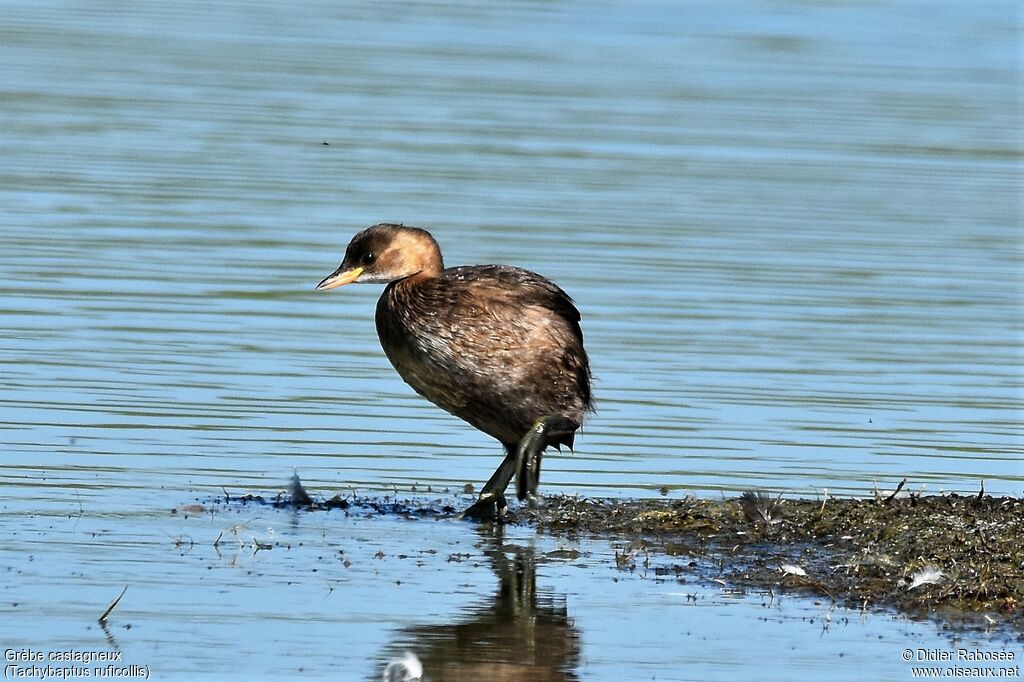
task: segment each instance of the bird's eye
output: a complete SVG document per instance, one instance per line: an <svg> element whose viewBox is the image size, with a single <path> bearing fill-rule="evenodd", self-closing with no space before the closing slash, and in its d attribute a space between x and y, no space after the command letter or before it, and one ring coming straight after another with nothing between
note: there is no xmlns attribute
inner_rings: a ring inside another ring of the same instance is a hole
<svg viewBox="0 0 1024 682"><path fill-rule="evenodd" d="M376 254L370 252L366 252L368 253L364 253L361 259L361 263L364 265L369 265L376 261Z"/></svg>

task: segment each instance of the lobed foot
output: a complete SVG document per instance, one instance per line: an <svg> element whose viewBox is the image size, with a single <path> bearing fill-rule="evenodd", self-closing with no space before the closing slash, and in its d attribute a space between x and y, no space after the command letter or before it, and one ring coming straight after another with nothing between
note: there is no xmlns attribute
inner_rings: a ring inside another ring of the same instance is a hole
<svg viewBox="0 0 1024 682"><path fill-rule="evenodd" d="M561 436L571 436L579 426L579 423L561 416L550 416L537 419L531 429L521 440L517 448L515 465L517 497L521 500L535 497L539 482L542 454L551 439Z"/></svg>
<svg viewBox="0 0 1024 682"><path fill-rule="evenodd" d="M505 519L507 512L507 501L502 493L483 492L477 501L459 515L459 519L468 519L483 522L500 522Z"/></svg>

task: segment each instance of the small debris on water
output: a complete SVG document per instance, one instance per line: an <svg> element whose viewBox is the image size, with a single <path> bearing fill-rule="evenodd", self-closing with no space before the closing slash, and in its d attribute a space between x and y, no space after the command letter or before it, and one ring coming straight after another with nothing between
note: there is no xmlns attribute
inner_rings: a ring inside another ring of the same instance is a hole
<svg viewBox="0 0 1024 682"><path fill-rule="evenodd" d="M273 544L259 540L255 537L252 537L252 541L254 549L253 553L254 555L261 550L273 550Z"/></svg>
<svg viewBox="0 0 1024 682"><path fill-rule="evenodd" d="M290 482L289 492L292 506L309 506L314 502L303 486L301 481L297 472L294 472Z"/></svg>
<svg viewBox="0 0 1024 682"><path fill-rule="evenodd" d="M340 494L336 494L325 502L324 506L329 509L338 508L344 510L349 508L349 502L347 498L342 498Z"/></svg>

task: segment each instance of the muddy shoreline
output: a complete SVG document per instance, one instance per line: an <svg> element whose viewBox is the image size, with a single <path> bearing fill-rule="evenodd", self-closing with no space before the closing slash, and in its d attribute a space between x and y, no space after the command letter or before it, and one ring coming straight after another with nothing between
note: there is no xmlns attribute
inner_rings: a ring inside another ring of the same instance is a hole
<svg viewBox="0 0 1024 682"><path fill-rule="evenodd" d="M913 618L930 618L953 630L1005 630L1024 642L1024 499L988 496L982 492L976 495L877 495L872 498L786 499L752 494L730 499L604 499L563 496L546 497L542 507L512 506L504 523L528 526L551 536L602 538L616 545L615 568L624 571L653 571L659 579L713 583L731 590L759 592L771 598L783 593L803 594L856 610L892 609ZM418 494L371 497L338 495L328 498L307 494L300 485L270 500L254 495L220 497L213 505L264 505L365 516L391 515L412 520L453 519L472 497L421 498Z"/></svg>
<svg viewBox="0 0 1024 682"><path fill-rule="evenodd" d="M1024 501L1015 498L939 495L881 499L757 499L758 511L771 512L751 519L740 499L712 500L702 499L621 501L554 498L541 511L529 510L517 513L515 518L550 533L582 533L636 538L647 551L657 551L675 558L670 568L684 575L693 558L710 558L722 568L715 581L746 589L801 592L824 597L843 607L856 609L893 608L914 617L935 617L955 627L1011 628L1024 638Z"/></svg>

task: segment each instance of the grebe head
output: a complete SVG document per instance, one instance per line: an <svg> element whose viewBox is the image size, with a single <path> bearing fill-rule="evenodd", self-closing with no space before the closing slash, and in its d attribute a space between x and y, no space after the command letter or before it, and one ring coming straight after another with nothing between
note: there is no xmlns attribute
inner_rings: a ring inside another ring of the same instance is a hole
<svg viewBox="0 0 1024 682"><path fill-rule="evenodd" d="M418 228L392 224L379 224L364 230L353 237L348 246L343 260L338 269L319 283L316 290L327 290L355 282L386 283L421 273L431 276L439 274L444 269L439 247L429 232Z"/></svg>

